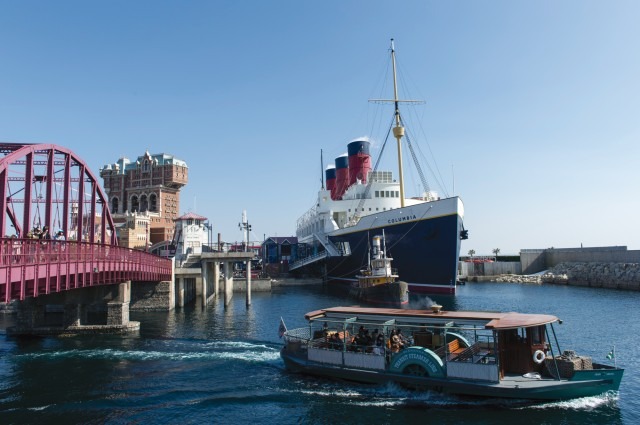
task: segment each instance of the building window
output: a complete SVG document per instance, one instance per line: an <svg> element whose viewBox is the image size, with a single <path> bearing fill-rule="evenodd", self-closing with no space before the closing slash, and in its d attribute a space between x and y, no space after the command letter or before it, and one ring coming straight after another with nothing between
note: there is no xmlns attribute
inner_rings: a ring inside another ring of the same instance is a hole
<svg viewBox="0 0 640 425"><path fill-rule="evenodd" d="M153 212L157 212L158 211L157 202L157 198L156 194L151 194L149 197L149 210Z"/></svg>
<svg viewBox="0 0 640 425"><path fill-rule="evenodd" d="M139 201L137 196L133 196L131 199L131 212L138 212L139 210Z"/></svg>
<svg viewBox="0 0 640 425"><path fill-rule="evenodd" d="M112 204L111 211L114 213L118 213L119 201L117 197L114 197L112 200Z"/></svg>
<svg viewBox="0 0 640 425"><path fill-rule="evenodd" d="M148 211L148 199L146 195L142 195L140 198L140 211L143 212Z"/></svg>

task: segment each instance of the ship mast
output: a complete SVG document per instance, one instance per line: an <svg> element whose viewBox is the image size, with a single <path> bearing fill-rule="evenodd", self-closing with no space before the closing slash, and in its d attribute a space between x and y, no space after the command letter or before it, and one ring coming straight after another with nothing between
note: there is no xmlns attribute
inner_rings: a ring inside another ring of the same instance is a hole
<svg viewBox="0 0 640 425"><path fill-rule="evenodd" d="M400 190L400 197L401 207L405 207L403 172L402 157L401 140L404 135L404 128L401 124L399 109L399 103L397 87L396 70L394 39L391 39L391 51L393 74L394 95L395 117L396 125L393 129L393 134L397 141L398 161L399 182Z"/></svg>
<svg viewBox="0 0 640 425"><path fill-rule="evenodd" d="M399 108L399 103L424 103L420 100L400 100L398 97L398 92L396 70L394 39L391 39L391 54L393 75L394 95L394 99L370 99L370 102L382 103L393 102L395 107L395 127L393 127L393 134L397 141L398 161L399 182L400 190L400 197L401 207L405 207L403 168L401 142L402 138L405 134L405 129L402 125Z"/></svg>

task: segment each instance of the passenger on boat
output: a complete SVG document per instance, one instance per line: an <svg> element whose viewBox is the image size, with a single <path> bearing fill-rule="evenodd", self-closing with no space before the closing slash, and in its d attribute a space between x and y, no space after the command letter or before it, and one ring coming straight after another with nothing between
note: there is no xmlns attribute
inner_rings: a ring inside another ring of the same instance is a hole
<svg viewBox="0 0 640 425"><path fill-rule="evenodd" d="M377 340L379 333L378 329L374 329L374 330L371 335L372 341L372 343L375 343Z"/></svg>
<svg viewBox="0 0 640 425"><path fill-rule="evenodd" d="M402 333L402 329L398 329L397 331L397 335L400 341L401 347L401 349L411 345L409 338L405 337Z"/></svg>
<svg viewBox="0 0 640 425"><path fill-rule="evenodd" d="M391 352L396 353L400 351L401 347L401 342L396 330L392 330L390 338L390 348Z"/></svg>
<svg viewBox="0 0 640 425"><path fill-rule="evenodd" d="M384 353L383 340L385 339L381 338L378 338L375 343L375 345L372 350L372 353L375 355L383 355Z"/></svg>
<svg viewBox="0 0 640 425"><path fill-rule="evenodd" d="M329 347L332 349L342 349L343 342L338 333L339 332L335 332L330 336L329 343Z"/></svg>

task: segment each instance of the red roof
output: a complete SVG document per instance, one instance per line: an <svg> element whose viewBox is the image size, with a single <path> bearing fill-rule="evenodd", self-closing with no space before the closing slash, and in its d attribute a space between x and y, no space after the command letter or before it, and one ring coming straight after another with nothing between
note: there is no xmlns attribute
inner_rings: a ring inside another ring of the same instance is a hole
<svg viewBox="0 0 640 425"><path fill-rule="evenodd" d="M191 219L200 220L208 220L207 218L199 215L192 212L189 212L180 217L176 218L174 221Z"/></svg>

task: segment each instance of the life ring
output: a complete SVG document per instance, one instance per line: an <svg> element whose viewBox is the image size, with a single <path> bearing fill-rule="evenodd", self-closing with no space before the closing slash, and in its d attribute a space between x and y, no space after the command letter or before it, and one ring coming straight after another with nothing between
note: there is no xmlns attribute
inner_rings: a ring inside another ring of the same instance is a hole
<svg viewBox="0 0 640 425"><path fill-rule="evenodd" d="M546 354L541 350L536 350L533 355L533 360L536 364L540 364L543 363L546 357Z"/></svg>

